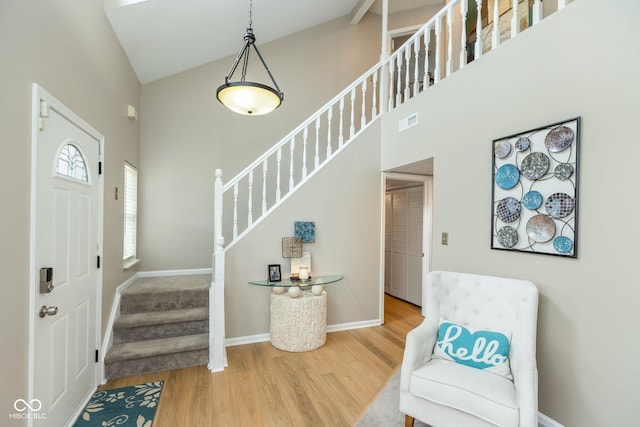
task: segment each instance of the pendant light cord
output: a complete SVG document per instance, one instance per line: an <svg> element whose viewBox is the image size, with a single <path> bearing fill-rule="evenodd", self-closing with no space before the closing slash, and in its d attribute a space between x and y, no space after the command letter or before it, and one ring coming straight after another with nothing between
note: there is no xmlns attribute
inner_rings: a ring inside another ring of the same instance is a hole
<svg viewBox="0 0 640 427"><path fill-rule="evenodd" d="M250 0L249 15L249 20L248 27L251 28L252 28L252 0Z"/></svg>

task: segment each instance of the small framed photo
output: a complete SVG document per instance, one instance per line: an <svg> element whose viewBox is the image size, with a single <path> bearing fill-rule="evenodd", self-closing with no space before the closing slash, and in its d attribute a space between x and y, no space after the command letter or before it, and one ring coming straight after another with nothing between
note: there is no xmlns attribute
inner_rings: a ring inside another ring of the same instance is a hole
<svg viewBox="0 0 640 427"><path fill-rule="evenodd" d="M278 264L270 264L268 267L268 281L271 282L280 282L281 280L281 266Z"/></svg>

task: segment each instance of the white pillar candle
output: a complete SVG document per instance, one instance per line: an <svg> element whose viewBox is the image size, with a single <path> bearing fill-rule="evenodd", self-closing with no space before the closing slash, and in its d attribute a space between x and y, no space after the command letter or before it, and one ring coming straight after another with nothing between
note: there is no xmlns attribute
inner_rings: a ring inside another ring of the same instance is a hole
<svg viewBox="0 0 640 427"><path fill-rule="evenodd" d="M308 267L300 267L299 270L299 278L301 281L308 280L309 276L309 272Z"/></svg>

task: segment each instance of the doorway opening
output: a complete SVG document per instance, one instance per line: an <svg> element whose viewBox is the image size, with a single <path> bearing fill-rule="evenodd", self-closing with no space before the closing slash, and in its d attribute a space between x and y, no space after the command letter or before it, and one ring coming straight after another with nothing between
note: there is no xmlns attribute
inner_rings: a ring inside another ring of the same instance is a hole
<svg viewBox="0 0 640 427"><path fill-rule="evenodd" d="M404 300L418 306L423 306L422 288L427 274L431 267L431 252L432 182L433 160L429 159L383 173L383 186L384 208L382 274L384 284L381 293L381 314L384 315L384 300L385 294Z"/></svg>

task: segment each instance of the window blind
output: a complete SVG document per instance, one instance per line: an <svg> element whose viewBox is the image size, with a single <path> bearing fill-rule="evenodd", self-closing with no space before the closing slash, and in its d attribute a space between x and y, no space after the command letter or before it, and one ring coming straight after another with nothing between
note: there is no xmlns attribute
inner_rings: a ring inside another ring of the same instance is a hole
<svg viewBox="0 0 640 427"><path fill-rule="evenodd" d="M123 256L124 260L132 259L136 258L137 217L137 172L136 168L125 162L124 171L124 233Z"/></svg>

